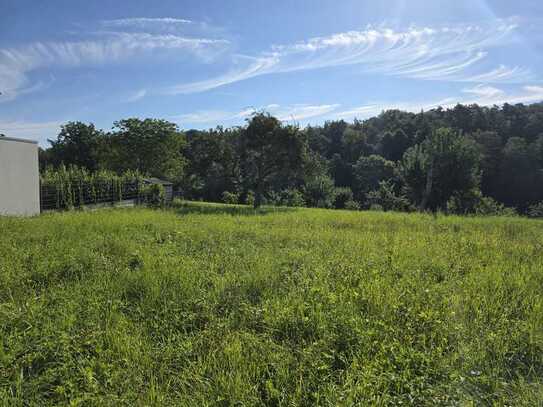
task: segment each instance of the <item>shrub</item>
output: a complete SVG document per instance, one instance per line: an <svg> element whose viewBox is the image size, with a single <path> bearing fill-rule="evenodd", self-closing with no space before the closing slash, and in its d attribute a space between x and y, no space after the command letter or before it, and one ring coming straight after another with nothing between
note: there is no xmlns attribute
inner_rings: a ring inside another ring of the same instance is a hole
<svg viewBox="0 0 543 407"><path fill-rule="evenodd" d="M335 189L335 193L334 206L337 209L346 209L346 206L347 202L354 202L353 195L353 193L351 189L347 187L339 187Z"/></svg>
<svg viewBox="0 0 543 407"><path fill-rule="evenodd" d="M453 194L448 200L446 204L446 212L450 214L465 214L472 213L476 212L476 207L480 204L483 197L481 191L477 188L465 191L458 191Z"/></svg>
<svg viewBox="0 0 543 407"><path fill-rule="evenodd" d="M163 185L159 184L152 184L143 186L143 192L144 202L148 205L152 207L163 207L165 204L165 190Z"/></svg>
<svg viewBox="0 0 543 407"><path fill-rule="evenodd" d="M506 207L502 204L489 197L483 196L480 190L474 189L475 190L465 191L461 193L456 193L447 201L447 213L452 214L475 214L481 216L515 216L516 212L515 209Z"/></svg>
<svg viewBox="0 0 543 407"><path fill-rule="evenodd" d="M248 191L246 195L245 202L246 206L247 205L253 206L255 198L254 193L253 191Z"/></svg>
<svg viewBox="0 0 543 407"><path fill-rule="evenodd" d="M222 201L227 204L237 204L239 201L239 194L238 194L234 192L224 191L222 194Z"/></svg>
<svg viewBox="0 0 543 407"><path fill-rule="evenodd" d="M266 197L266 202L271 205L277 206L298 207L305 207L305 201L302 193L298 189L294 188L288 188L282 190L278 192L274 191L269 192Z"/></svg>
<svg viewBox="0 0 543 407"><path fill-rule="evenodd" d="M360 205L357 201L351 200L350 200L346 202L345 203L344 209L349 210L360 210L361 206Z"/></svg>
<svg viewBox="0 0 543 407"><path fill-rule="evenodd" d="M390 181L380 181L378 190L371 191L366 194L366 203L370 209L379 208L376 210L393 211L408 211L412 209L409 200L404 195L398 194L394 191L394 187Z"/></svg>
<svg viewBox="0 0 543 407"><path fill-rule="evenodd" d="M332 208L335 197L335 188L333 180L327 176L319 176L309 181L305 186L304 191L305 201L307 202L308 206L324 208Z"/></svg>
<svg viewBox="0 0 543 407"><path fill-rule="evenodd" d="M478 203L475 208L475 214L479 215L504 216L515 216L518 214L514 208L510 208L496 201L490 197L482 197Z"/></svg>
<svg viewBox="0 0 543 407"><path fill-rule="evenodd" d="M528 216L532 218L543 218L543 201L536 204L529 206L528 211Z"/></svg>
<svg viewBox="0 0 543 407"><path fill-rule="evenodd" d="M303 195L298 189L294 188L284 189L280 194L281 198L281 206L298 207L304 207L306 203L305 202Z"/></svg>
<svg viewBox="0 0 543 407"><path fill-rule="evenodd" d="M390 180L394 177L395 167L395 163L384 158L378 155L371 155L369 156L361 156L353 166L354 178L354 182L353 186L357 196L360 200L367 193L378 188L380 182Z"/></svg>

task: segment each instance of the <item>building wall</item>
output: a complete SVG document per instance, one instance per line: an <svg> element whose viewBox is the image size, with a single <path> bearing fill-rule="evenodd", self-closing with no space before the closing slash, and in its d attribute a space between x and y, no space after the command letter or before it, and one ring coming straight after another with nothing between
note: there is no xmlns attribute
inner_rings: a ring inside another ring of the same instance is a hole
<svg viewBox="0 0 543 407"><path fill-rule="evenodd" d="M40 213L39 183L38 146L36 142L5 137L0 137L0 215L34 215Z"/></svg>

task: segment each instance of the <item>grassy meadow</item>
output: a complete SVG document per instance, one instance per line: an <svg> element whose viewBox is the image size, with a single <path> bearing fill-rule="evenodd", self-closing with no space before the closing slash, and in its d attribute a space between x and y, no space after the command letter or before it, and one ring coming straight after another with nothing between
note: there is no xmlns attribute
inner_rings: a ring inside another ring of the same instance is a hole
<svg viewBox="0 0 543 407"><path fill-rule="evenodd" d="M258 211L239 206L186 203L167 210L125 209L55 213L28 219L0 218L0 404L8 406L45 405L316 406L386 405L543 405L543 222L518 218L467 218L393 213L264 208Z"/></svg>

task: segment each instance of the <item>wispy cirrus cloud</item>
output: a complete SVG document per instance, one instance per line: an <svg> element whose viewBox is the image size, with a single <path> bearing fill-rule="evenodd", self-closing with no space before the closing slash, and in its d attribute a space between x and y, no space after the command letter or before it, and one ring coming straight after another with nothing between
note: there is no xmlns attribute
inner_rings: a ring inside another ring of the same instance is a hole
<svg viewBox="0 0 543 407"><path fill-rule="evenodd" d="M325 115L334 111L341 105L337 104L323 104L319 105L301 104L282 106L278 104L269 104L258 108L252 107L235 112L220 110L204 110L183 114L171 118L181 123L198 124L214 124L224 122L240 121L251 116L254 113L258 111L265 111L272 114L282 121L301 121Z"/></svg>
<svg viewBox="0 0 543 407"><path fill-rule="evenodd" d="M292 120L293 121L303 121L308 119L322 116L334 111L341 105L339 104L326 104L322 105L295 105L288 107L285 109L278 108L274 113L274 109L270 109L270 111L278 116L279 120L286 121Z"/></svg>
<svg viewBox="0 0 543 407"><path fill-rule="evenodd" d="M241 114L242 112L235 113L221 110L202 110L188 113L170 117L172 118L170 119L180 123L201 124L208 124L217 123L225 121L230 121L234 119L239 119L245 117L245 116Z"/></svg>
<svg viewBox="0 0 543 407"><path fill-rule="evenodd" d="M495 68L488 71L470 76L470 74L464 78L464 82L474 82L501 83L499 82L508 83L508 82L515 83L521 83L536 79L531 71L527 68L518 66L509 67L503 64Z"/></svg>
<svg viewBox="0 0 543 407"><path fill-rule="evenodd" d="M255 58L244 56L236 56L234 59L234 67L228 72L222 75L205 80L171 86L162 90L162 93L173 95L180 94L184 94L197 93L209 90L225 85L244 80L267 73L272 72L273 68L277 62L277 58L272 57L266 58Z"/></svg>
<svg viewBox="0 0 543 407"><path fill-rule="evenodd" d="M413 112L425 111L439 107L446 108L451 108L459 103L467 105L474 104L486 106L521 103L531 103L543 101L543 86L531 85L522 86L513 91L509 91L485 84L480 84L470 87L464 88L459 95L446 97L430 101L414 101L396 102L377 101L358 106L351 107L340 111L341 104L322 104L318 105L304 104L283 105L275 104L270 104L259 107L253 107L234 112L222 110L203 110L171 117L171 119L183 124L199 125L204 124L217 124L237 122L249 117L256 111L266 111L283 121L303 122L308 123L308 119L342 119L351 120L355 118L362 119L377 115L384 111L394 109Z"/></svg>
<svg viewBox="0 0 543 407"><path fill-rule="evenodd" d="M99 65L117 63L136 57L150 57L159 52L174 52L175 59L184 56L193 59L197 62L208 62L218 55L224 52L230 45L230 41L218 38L205 38L186 36L180 34L139 32L108 31L87 33L89 40L54 42L40 41L17 47L0 49L0 88L4 96L2 100L12 100L19 95L40 88L30 80L29 75L40 68L59 67L71 67ZM124 20L114 20L119 23Z"/></svg>
<svg viewBox="0 0 543 407"><path fill-rule="evenodd" d="M7 75L2 79L0 72L0 89L2 89L2 92L0 96L0 104L12 101L18 96L32 93L41 91L45 89L49 88L54 81L53 79L46 81L41 80L28 85L29 86L23 86L26 82L26 78L23 76L19 77L18 75ZM12 91L9 87L17 87L16 91ZM14 79L10 82L8 80L10 79Z"/></svg>
<svg viewBox="0 0 543 407"><path fill-rule="evenodd" d="M485 106L494 105L502 105L506 103L512 104L523 103L531 103L538 102L543 100L543 86L531 85L522 86L518 90L511 92L507 92L501 89L486 85L479 85L470 89L464 89L463 92L468 94L475 95L477 98L470 97L462 98L456 103L471 104L477 104Z"/></svg>
<svg viewBox="0 0 543 407"><path fill-rule="evenodd" d="M124 99L123 102L129 103L133 103L143 99L147 94L147 90L145 89L141 89L134 92Z"/></svg>
<svg viewBox="0 0 543 407"><path fill-rule="evenodd" d="M340 111L334 113L333 118L341 118L349 120L355 118L364 119L378 114L385 110L396 109L413 112L425 111L439 107L446 108L451 108L460 103L466 105L477 104L481 106L487 106L522 103L533 103L543 101L543 86L529 85L521 87L514 91L508 92L502 89L492 86L480 84L473 87L463 89L461 94L457 96L452 96L432 101L415 102L411 101L407 102L374 102Z"/></svg>
<svg viewBox="0 0 543 407"><path fill-rule="evenodd" d="M193 52L204 51L214 51L228 45L228 41L202 38L189 38L170 34L160 35L145 33L109 33L101 38L86 41L68 42L38 42L18 48L0 49L0 67L15 67L25 70L33 69L44 66L58 65L63 66L76 66L84 64L98 64L119 61L143 53L159 49L164 50L184 50Z"/></svg>
<svg viewBox="0 0 543 407"><path fill-rule="evenodd" d="M136 27L142 29L144 29L157 26L162 29L169 27L174 27L183 26L189 24L193 24L193 21L187 19L166 17L160 18L137 17L135 18L127 18L104 20L100 22L102 26L109 27L123 28L130 27Z"/></svg>
<svg viewBox="0 0 543 407"><path fill-rule="evenodd" d="M124 18L104 20L99 21L97 25L98 29L107 30L129 32L169 33L181 33L213 38L222 37L228 34L223 28L201 21L196 21L182 18L166 17L150 18L152 17L133 17L129 18Z"/></svg>
<svg viewBox="0 0 543 407"><path fill-rule="evenodd" d="M493 98L500 98L507 94L504 90L492 86L481 84L470 88L463 89L463 93L472 94L480 98L486 99Z"/></svg>
<svg viewBox="0 0 543 407"><path fill-rule="evenodd" d="M529 68L518 66L509 67L504 65L493 67L487 63L487 57L490 51L508 41L517 27L515 23L505 20L497 20L487 24L475 25L462 25L435 28L429 27L412 27L406 30L399 31L388 28L370 28L360 31L350 31L322 37L318 37L292 44L272 46L270 50L255 56L233 56L232 61L232 69L220 76L200 81L185 83L170 87L164 93L179 94L200 92L265 74L297 71L348 65L358 65L361 72L370 72L415 79L453 81L458 82L521 83L535 79Z"/></svg>

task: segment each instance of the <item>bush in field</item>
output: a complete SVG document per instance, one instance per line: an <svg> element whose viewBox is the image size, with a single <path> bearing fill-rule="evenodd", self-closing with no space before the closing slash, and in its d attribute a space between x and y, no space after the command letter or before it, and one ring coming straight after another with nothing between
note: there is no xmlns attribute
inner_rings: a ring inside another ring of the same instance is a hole
<svg viewBox="0 0 543 407"><path fill-rule="evenodd" d="M267 204L274 206L282 206L281 197L280 192L274 191L270 191L266 196L266 197L262 199L265 200Z"/></svg>
<svg viewBox="0 0 543 407"><path fill-rule="evenodd" d="M448 200L446 205L446 209L447 213L454 214L463 214L474 213L478 205L480 204L483 197L481 192L478 188L474 188L469 190L463 191L458 191L454 193ZM489 212L493 212L493 208L489 207ZM484 205L481 209L484 211L485 210Z"/></svg>
<svg viewBox="0 0 543 407"><path fill-rule="evenodd" d="M515 209L506 207L492 198L483 196L479 189L475 189L467 191L455 193L447 202L447 212L453 214L474 214L482 216L515 216L516 212Z"/></svg>
<svg viewBox="0 0 543 407"><path fill-rule="evenodd" d="M305 200L309 206L323 208L332 208L334 203L336 189L335 191L334 181L329 176L319 176L309 181L305 186L304 192Z"/></svg>
<svg viewBox="0 0 543 407"><path fill-rule="evenodd" d="M490 197L482 197L481 199L475 208L475 214L478 215L504 216L514 216L518 215L516 209L514 208L507 207Z"/></svg>
<svg viewBox="0 0 543 407"><path fill-rule="evenodd" d="M344 209L349 210L359 210L361 209L361 205L356 201L352 200L350 200L346 202L345 203Z"/></svg>
<svg viewBox="0 0 543 407"><path fill-rule="evenodd" d="M285 201L287 204L287 206L297 207L301 207L305 206L305 201L304 196L301 191L300 191L296 189L290 189L285 191L286 196L285 197Z"/></svg>
<svg viewBox="0 0 543 407"><path fill-rule="evenodd" d="M543 202L541 202L536 204L532 205L528 208L528 216L532 218L543 218Z"/></svg>
<svg viewBox="0 0 543 407"><path fill-rule="evenodd" d="M142 191L144 202L148 205L152 207L165 207L165 190L163 185L159 184L151 184L143 186Z"/></svg>
<svg viewBox="0 0 543 407"><path fill-rule="evenodd" d="M222 201L227 204L237 204L239 201L239 194L238 194L234 192L226 191L225 190L222 194Z"/></svg>
<svg viewBox="0 0 543 407"><path fill-rule="evenodd" d="M350 188L346 187L339 187L335 189L335 191L334 208L339 209L346 209L346 204L354 201L353 194L352 190Z"/></svg>
<svg viewBox="0 0 543 407"><path fill-rule="evenodd" d="M394 177L395 169L395 163L377 155L371 155L367 157L365 156L360 157L358 161L353 165L354 181L353 188L356 193L357 199L363 199L364 195L369 192L378 188L380 182L390 180Z"/></svg>
<svg viewBox="0 0 543 407"><path fill-rule="evenodd" d="M282 191L282 202L284 202L285 206L294 207L304 207L306 204L302 193L297 189L293 188L291 189L287 189Z"/></svg>
<svg viewBox="0 0 543 407"><path fill-rule="evenodd" d="M253 206L254 204L255 196L253 191L248 191L245 198L244 203L247 205Z"/></svg>
<svg viewBox="0 0 543 407"><path fill-rule="evenodd" d="M277 206L298 207L305 207L305 202L303 194L296 188L288 188L282 190L278 192L272 191L268 195L267 203L273 205Z"/></svg>
<svg viewBox="0 0 543 407"><path fill-rule="evenodd" d="M371 209L389 211L409 211L411 208L409 201L406 197L396 192L391 182L387 181L380 181L378 189L371 191L366 194L366 205Z"/></svg>

